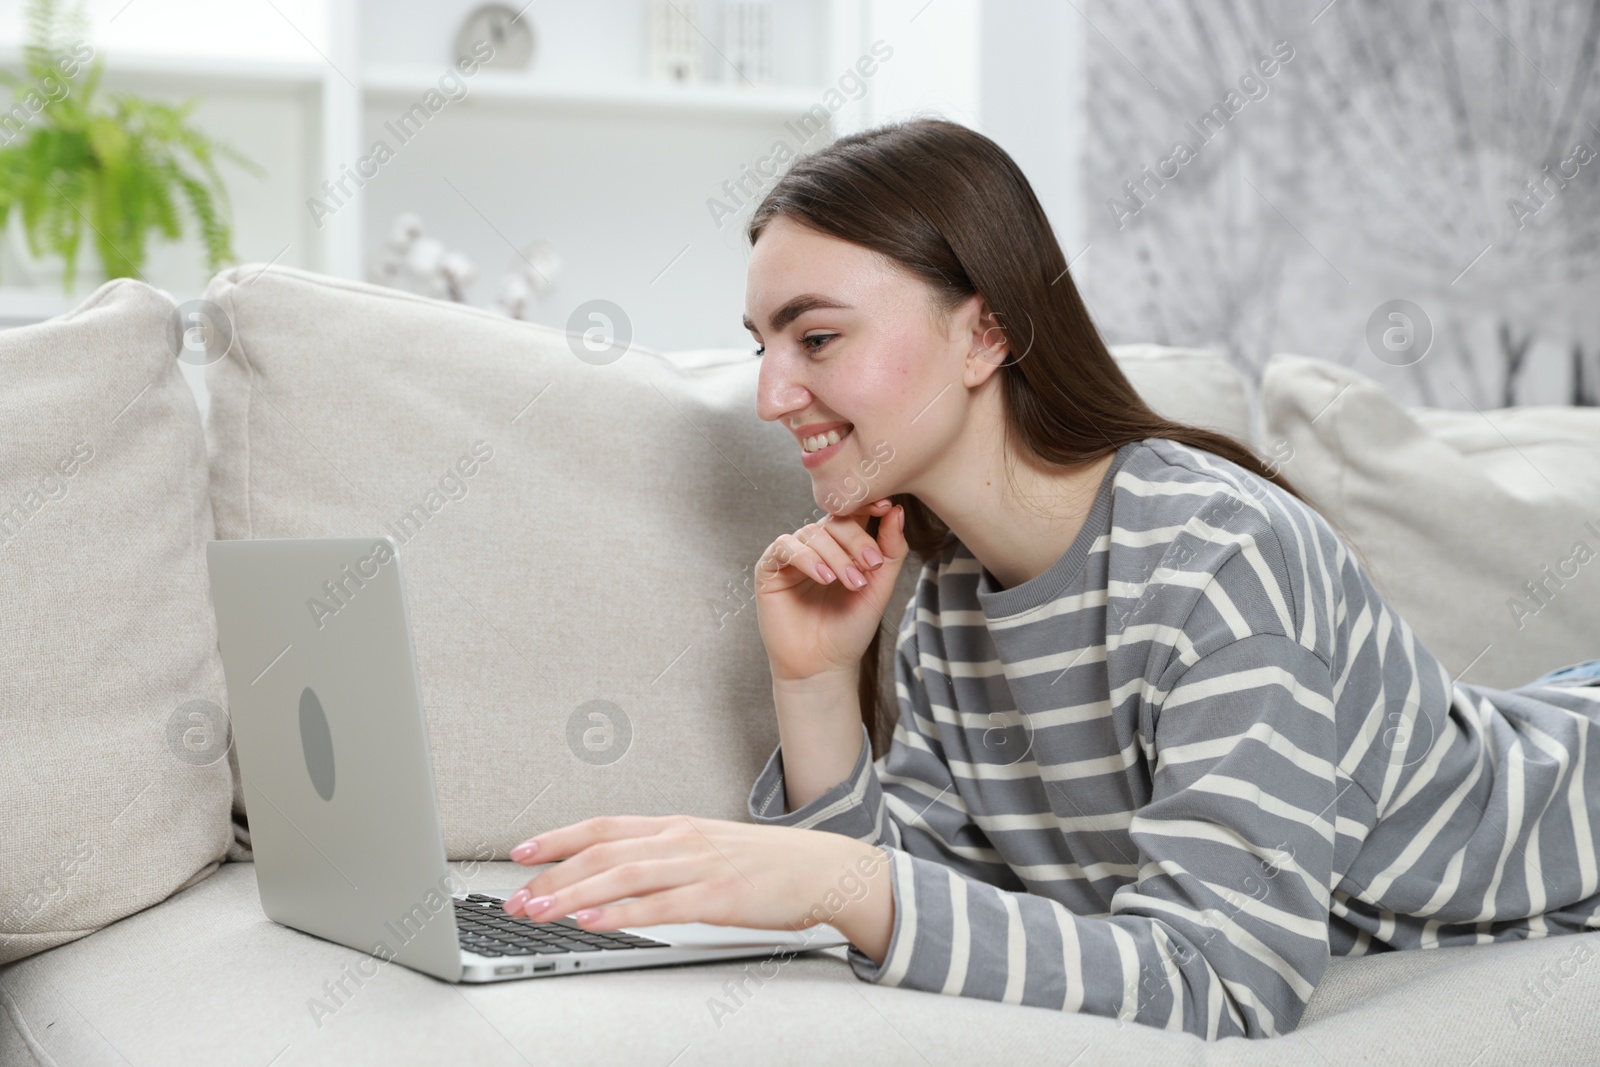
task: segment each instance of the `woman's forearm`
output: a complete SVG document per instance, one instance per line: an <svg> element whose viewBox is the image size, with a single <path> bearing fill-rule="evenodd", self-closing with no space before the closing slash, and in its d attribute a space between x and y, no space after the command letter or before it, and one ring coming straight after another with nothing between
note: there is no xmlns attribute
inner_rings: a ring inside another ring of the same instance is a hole
<svg viewBox="0 0 1600 1067"><path fill-rule="evenodd" d="M841 846L852 861L850 870L860 878L844 888L852 890L859 885L861 889L846 896L846 901L833 915L829 923L876 964L882 965L885 961L896 923L889 852L880 846L841 837Z"/></svg>
<svg viewBox="0 0 1600 1067"><path fill-rule="evenodd" d="M794 811L846 779L858 760L861 748L861 722L857 669L846 672L828 673L801 680L774 680L773 690L786 788L787 810Z"/></svg>

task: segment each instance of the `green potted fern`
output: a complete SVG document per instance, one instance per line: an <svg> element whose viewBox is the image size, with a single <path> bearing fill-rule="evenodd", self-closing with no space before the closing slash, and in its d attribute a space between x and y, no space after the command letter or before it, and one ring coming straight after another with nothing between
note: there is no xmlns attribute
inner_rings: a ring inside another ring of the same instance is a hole
<svg viewBox="0 0 1600 1067"><path fill-rule="evenodd" d="M223 157L260 176L260 166L189 124L196 98L175 104L119 93L96 97L103 62L84 44L82 7L65 13L56 0L29 0L22 75L0 71L0 79L13 88L11 118L0 114L0 228L10 226L13 207L17 207L29 257L58 256L64 263L62 287L70 292L77 276L80 251L86 243L94 248L106 279L141 275L151 232L169 240L181 240L186 228L178 206L185 203L202 242L210 272L233 260L227 193L215 163Z"/></svg>

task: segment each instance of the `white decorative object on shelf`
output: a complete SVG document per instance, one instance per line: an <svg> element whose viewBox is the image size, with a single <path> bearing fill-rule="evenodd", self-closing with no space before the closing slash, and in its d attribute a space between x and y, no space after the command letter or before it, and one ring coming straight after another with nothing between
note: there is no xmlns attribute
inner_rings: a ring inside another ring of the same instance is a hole
<svg viewBox="0 0 1600 1067"><path fill-rule="evenodd" d="M721 52L727 63L721 65L722 80L742 85L762 85L771 82L773 9L771 0L723 0L720 13Z"/></svg>
<svg viewBox="0 0 1600 1067"><path fill-rule="evenodd" d="M383 256L374 272L375 279L383 284L428 296L466 303L465 288L477 278L477 267L460 252L447 250L441 241L423 235L421 220L415 213L406 212L396 217Z"/></svg>
<svg viewBox="0 0 1600 1067"><path fill-rule="evenodd" d="M646 56L647 76L653 80L682 84L698 83L703 80L702 41L699 31L699 6L696 0L645 0L647 7L647 31Z"/></svg>
<svg viewBox="0 0 1600 1067"><path fill-rule="evenodd" d="M525 6L521 12L503 3L483 4L471 12L457 32L454 61L466 57L477 59L481 54L479 46L485 42L493 49L492 57L481 61L483 67L499 70L527 69L535 53L536 37Z"/></svg>
<svg viewBox="0 0 1600 1067"><path fill-rule="evenodd" d="M562 262L546 240L536 240L510 259L497 302L500 309L509 317L524 320L531 319L535 302L553 287Z"/></svg>

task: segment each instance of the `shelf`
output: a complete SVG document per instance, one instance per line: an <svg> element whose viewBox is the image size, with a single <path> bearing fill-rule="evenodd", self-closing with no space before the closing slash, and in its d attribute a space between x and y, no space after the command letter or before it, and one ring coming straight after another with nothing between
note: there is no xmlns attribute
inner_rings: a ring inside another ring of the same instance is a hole
<svg viewBox="0 0 1600 1067"><path fill-rule="evenodd" d="M0 329L43 321L71 310L84 301L98 286L67 294L59 288L0 285Z"/></svg>
<svg viewBox="0 0 1600 1067"><path fill-rule="evenodd" d="M680 111L792 118L819 104L823 89L763 86L753 88L719 85L678 85L639 82L602 86L555 84L524 74L481 70L469 78L461 78L469 93L459 103L546 104L558 107L590 107L622 111ZM438 91L438 80L445 68L411 64L369 64L361 77L367 97L416 101L430 89Z"/></svg>
<svg viewBox="0 0 1600 1067"><path fill-rule="evenodd" d="M681 86L643 82L588 86L554 83L524 74L485 70L461 79L469 90L462 103L538 104L572 108L590 107L620 111L674 111L710 114L797 116L819 103L823 90L771 86L745 87L711 84ZM267 61L228 57L206 57L104 52L104 84L114 88L129 84L197 93L215 87L315 89L327 78L340 76L323 61ZM370 99L418 101L429 89L437 90L443 68L420 64L371 64L363 70L346 70ZM22 63L19 48L0 48L0 69L21 72Z"/></svg>
<svg viewBox="0 0 1600 1067"><path fill-rule="evenodd" d="M178 86L183 91L196 91L215 86L316 88L327 75L338 76L322 61L261 60L244 57L179 55L167 55L151 53L98 51L96 57L103 61L103 86L129 82ZM23 65L20 47L0 47L0 68L20 73Z"/></svg>

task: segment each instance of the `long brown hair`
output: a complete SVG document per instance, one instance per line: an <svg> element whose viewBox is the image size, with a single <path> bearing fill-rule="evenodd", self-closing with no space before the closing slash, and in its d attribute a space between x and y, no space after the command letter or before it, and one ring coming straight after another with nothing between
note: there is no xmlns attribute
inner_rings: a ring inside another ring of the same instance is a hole
<svg viewBox="0 0 1600 1067"><path fill-rule="evenodd" d="M1043 462L1069 472L1086 467L1126 443L1150 437L1168 438L1231 460L1304 500L1288 479L1270 469L1249 446L1225 434L1168 420L1151 411L1122 372L1086 311L1046 215L1026 179L1011 157L988 137L952 121L922 118L885 125L841 137L816 152L798 158L755 209L746 232L752 246L770 221L780 216L880 253L931 285L934 308L946 315L975 294L982 293L1007 334L1011 356L1000 367L1006 436ZM880 700L881 623L863 658L859 674L861 711L875 759L888 749L895 718ZM955 537L935 513L909 493L890 498L905 509L905 537L918 566L950 545ZM877 517L866 528L876 537Z"/></svg>

